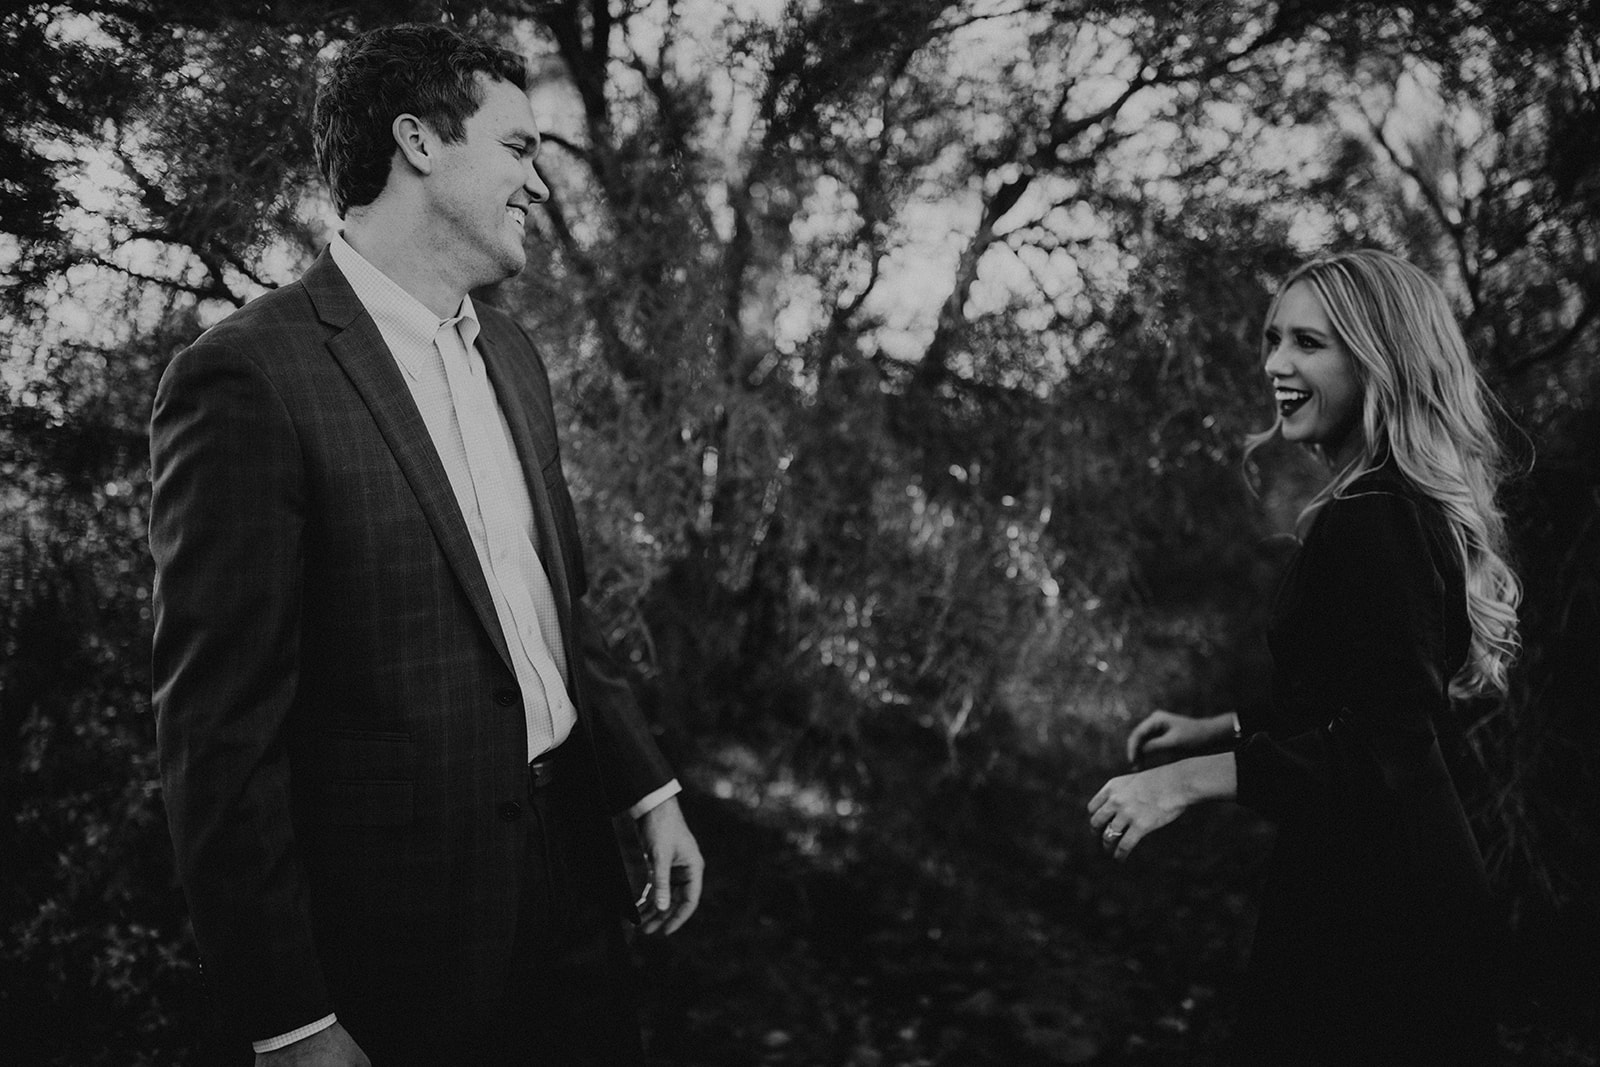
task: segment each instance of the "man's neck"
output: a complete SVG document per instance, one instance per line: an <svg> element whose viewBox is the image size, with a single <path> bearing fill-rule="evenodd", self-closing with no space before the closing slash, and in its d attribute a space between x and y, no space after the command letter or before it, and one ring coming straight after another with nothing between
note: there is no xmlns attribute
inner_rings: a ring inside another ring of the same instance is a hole
<svg viewBox="0 0 1600 1067"><path fill-rule="evenodd" d="M425 252L415 241L416 235L422 232L417 220L407 220L354 211L347 216L343 233L346 241L365 259L441 319L449 318L457 313L467 290L448 276L446 267L436 256Z"/></svg>

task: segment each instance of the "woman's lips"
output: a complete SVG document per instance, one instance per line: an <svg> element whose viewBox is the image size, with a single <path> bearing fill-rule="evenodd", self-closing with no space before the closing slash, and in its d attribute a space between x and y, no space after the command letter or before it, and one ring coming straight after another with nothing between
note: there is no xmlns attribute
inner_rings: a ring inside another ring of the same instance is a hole
<svg viewBox="0 0 1600 1067"><path fill-rule="evenodd" d="M1291 415L1310 399L1312 393L1284 386L1278 386L1275 390L1275 396L1281 416L1286 418Z"/></svg>

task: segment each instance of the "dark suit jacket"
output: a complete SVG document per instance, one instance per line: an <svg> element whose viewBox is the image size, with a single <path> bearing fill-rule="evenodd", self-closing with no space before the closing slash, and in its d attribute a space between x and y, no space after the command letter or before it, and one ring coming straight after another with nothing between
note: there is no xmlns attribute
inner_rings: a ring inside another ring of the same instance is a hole
<svg viewBox="0 0 1600 1067"><path fill-rule="evenodd" d="M427 1021L472 1019L499 1005L513 939L526 834L526 743L522 701L484 576L428 432L381 335L326 252L301 280L251 302L180 353L164 374L153 408L151 545L156 562L155 705L167 811L204 966L229 1018L253 1039L283 1033L331 1012ZM619 903L629 894L607 818L672 778L583 606L584 566L557 443L547 373L530 340L508 316L480 304L480 347L528 479L541 555L556 595L579 721L571 741L595 769L593 835Z"/></svg>

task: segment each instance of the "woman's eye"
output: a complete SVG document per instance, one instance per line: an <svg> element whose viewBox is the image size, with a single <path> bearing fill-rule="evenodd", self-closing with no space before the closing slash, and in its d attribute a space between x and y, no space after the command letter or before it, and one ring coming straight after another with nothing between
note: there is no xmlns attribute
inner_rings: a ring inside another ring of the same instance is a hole
<svg viewBox="0 0 1600 1067"><path fill-rule="evenodd" d="M1320 348L1321 344L1320 340L1310 335L1301 334L1295 339L1300 347L1308 349Z"/></svg>

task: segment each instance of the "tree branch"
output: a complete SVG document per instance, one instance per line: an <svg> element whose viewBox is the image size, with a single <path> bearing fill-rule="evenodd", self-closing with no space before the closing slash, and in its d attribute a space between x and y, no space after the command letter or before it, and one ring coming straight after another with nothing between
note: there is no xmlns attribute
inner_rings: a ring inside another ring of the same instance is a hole
<svg viewBox="0 0 1600 1067"><path fill-rule="evenodd" d="M1555 361L1567 353L1590 327L1600 318L1600 300L1590 293L1583 308L1570 327L1557 339L1507 366L1504 372L1506 379L1518 377L1537 366Z"/></svg>
<svg viewBox="0 0 1600 1067"><path fill-rule="evenodd" d="M1439 192L1415 164L1405 161L1398 150L1385 133L1381 122L1362 108L1361 113L1375 142L1381 147L1391 163L1416 186L1431 214L1450 240L1474 314L1481 310L1481 276L1473 263L1468 247L1468 234L1464 221L1451 219L1448 208Z"/></svg>
<svg viewBox="0 0 1600 1067"><path fill-rule="evenodd" d="M70 258L64 266L70 266L76 263L86 263L112 270L134 280L157 286L170 291L190 294L203 299L219 299L228 301L237 307L247 302L208 272L210 284L202 285L152 275L124 266L96 253Z"/></svg>
<svg viewBox="0 0 1600 1067"><path fill-rule="evenodd" d="M574 235L559 202L553 198L543 205L553 231L583 282L584 302L600 336L602 354L613 371L625 381L658 390L659 384L646 370L646 360L622 338L611 315L601 273L581 248Z"/></svg>
<svg viewBox="0 0 1600 1067"><path fill-rule="evenodd" d="M541 136L542 142L559 148L586 166L593 173L596 168L595 158L591 150L560 134L552 132L543 132Z"/></svg>

